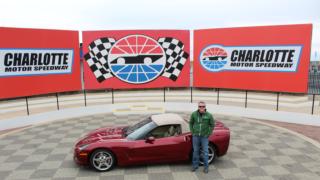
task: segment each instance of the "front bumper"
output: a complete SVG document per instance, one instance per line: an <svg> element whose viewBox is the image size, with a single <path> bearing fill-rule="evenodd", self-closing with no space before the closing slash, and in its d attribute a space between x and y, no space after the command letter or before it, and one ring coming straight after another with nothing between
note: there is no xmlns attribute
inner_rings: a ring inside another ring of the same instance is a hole
<svg viewBox="0 0 320 180"><path fill-rule="evenodd" d="M73 158L75 163L79 165L88 165L89 163L89 153L85 151L80 151L78 148L74 148L74 154Z"/></svg>

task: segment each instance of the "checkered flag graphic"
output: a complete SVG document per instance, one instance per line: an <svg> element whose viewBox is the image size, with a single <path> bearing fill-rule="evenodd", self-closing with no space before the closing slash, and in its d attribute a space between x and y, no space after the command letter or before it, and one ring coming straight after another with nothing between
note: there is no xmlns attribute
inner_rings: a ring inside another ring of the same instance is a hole
<svg viewBox="0 0 320 180"><path fill-rule="evenodd" d="M99 83L109 78L113 77L113 76L108 66L108 65L107 61L109 52L112 46L115 42L115 39L111 38L100 38L90 43L89 47L89 51L88 53L84 55L84 57L90 68L94 74Z"/></svg>
<svg viewBox="0 0 320 180"><path fill-rule="evenodd" d="M107 63L108 59L109 52L111 48L115 43L115 39L111 38L103 37L96 40L90 43L89 48L89 52L83 56L94 74L98 82L102 82L107 79L113 77L113 75ZM176 81L184 66L189 56L189 54L184 51L184 44L180 41L174 38L168 37L159 38L158 42L164 50L166 55L166 62L164 71L162 72L162 76L169 78L174 81Z"/></svg>
<svg viewBox="0 0 320 180"><path fill-rule="evenodd" d="M162 75L174 81L176 81L184 66L189 56L189 54L184 51L184 44L180 41L174 38L168 37L164 37L166 38L159 38L158 42L161 45L165 52L167 61L166 62L165 69Z"/></svg>

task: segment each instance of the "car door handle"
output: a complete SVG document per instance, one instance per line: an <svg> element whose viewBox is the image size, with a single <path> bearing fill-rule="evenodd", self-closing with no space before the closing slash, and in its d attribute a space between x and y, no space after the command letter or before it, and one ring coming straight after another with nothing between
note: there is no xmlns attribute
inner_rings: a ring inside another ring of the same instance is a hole
<svg viewBox="0 0 320 180"><path fill-rule="evenodd" d="M186 136L184 138L185 143L186 142L190 141L190 137Z"/></svg>

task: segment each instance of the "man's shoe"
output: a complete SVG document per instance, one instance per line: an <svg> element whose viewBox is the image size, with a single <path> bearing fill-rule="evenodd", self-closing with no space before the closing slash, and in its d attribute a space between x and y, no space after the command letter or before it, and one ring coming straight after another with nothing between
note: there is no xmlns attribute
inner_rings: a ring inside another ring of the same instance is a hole
<svg viewBox="0 0 320 180"><path fill-rule="evenodd" d="M194 172L198 169L193 167L192 167L191 171Z"/></svg>
<svg viewBox="0 0 320 180"><path fill-rule="evenodd" d="M208 168L204 168L203 172L207 174L208 172Z"/></svg>

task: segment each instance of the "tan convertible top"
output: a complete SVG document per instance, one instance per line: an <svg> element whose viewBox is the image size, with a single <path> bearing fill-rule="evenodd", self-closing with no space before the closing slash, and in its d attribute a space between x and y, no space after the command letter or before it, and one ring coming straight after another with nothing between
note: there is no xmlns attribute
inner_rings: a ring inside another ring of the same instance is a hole
<svg viewBox="0 0 320 180"><path fill-rule="evenodd" d="M156 123L158 126L174 124L180 124L181 126L182 133L190 132L188 125L188 124L182 117L177 114L169 113L163 113L165 114L161 114L153 115L151 117L152 121Z"/></svg>

